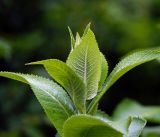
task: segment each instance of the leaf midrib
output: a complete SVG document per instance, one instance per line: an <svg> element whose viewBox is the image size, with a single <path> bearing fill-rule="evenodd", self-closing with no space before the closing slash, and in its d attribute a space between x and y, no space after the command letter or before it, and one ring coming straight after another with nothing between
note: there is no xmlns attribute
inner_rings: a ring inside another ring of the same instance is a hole
<svg viewBox="0 0 160 137"><path fill-rule="evenodd" d="M84 70L85 68L84 73L84 78L83 76L84 80L84 83L87 84L87 62L88 52L88 48L89 46L87 42L85 57L85 61L84 68L85 66Z"/></svg>
<svg viewBox="0 0 160 137"><path fill-rule="evenodd" d="M40 88L38 88L48 94L50 97L51 95L51 98L55 100L63 109L66 113L69 118L70 115L62 104L61 102L56 99L56 97L55 97L51 94L45 90L44 90Z"/></svg>

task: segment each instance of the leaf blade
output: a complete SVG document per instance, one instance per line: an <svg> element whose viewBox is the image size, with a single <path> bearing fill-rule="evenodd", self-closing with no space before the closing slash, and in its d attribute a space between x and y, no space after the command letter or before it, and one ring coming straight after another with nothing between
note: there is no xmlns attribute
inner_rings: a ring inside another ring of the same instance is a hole
<svg viewBox="0 0 160 137"><path fill-rule="evenodd" d="M107 79L102 90L94 99L91 103L89 107L89 110L92 110L94 107L105 93L119 78L130 70L137 66L150 61L160 58L160 47L156 48L154 48L142 50L137 52L134 52L130 54L123 59L118 63L114 69L110 74Z"/></svg>
<svg viewBox="0 0 160 137"><path fill-rule="evenodd" d="M87 99L91 99L96 96L98 89L98 84L100 77L100 55L97 43L95 37L93 33L89 28L87 32L81 42L79 46L73 50L74 51L70 53L68 58L67 60L67 64L82 78L86 86L87 90Z"/></svg>
<svg viewBox="0 0 160 137"><path fill-rule="evenodd" d="M70 36L71 48L71 52L75 47L75 39L73 34L72 31L68 25L68 29Z"/></svg>
<svg viewBox="0 0 160 137"><path fill-rule="evenodd" d="M105 81L108 74L108 64L104 55L101 53L101 77L99 83L99 89L101 89Z"/></svg>
<svg viewBox="0 0 160 137"><path fill-rule="evenodd" d="M64 123L68 118L69 117L74 114L74 110L70 99L64 90L54 82L44 78L33 75L27 75L18 73L8 72L0 72L0 76L16 80L30 85L34 93L42 106L47 114L47 115L53 124L61 135L63 134L62 129L63 131L63 125Z"/></svg>
<svg viewBox="0 0 160 137"><path fill-rule="evenodd" d="M75 115L77 116L72 116L72 117L68 119L64 125L64 137L96 137L104 137L108 136L117 137L121 137L124 135L119 131L118 131L112 127L107 123L95 117L94 117L87 115Z"/></svg>
<svg viewBox="0 0 160 137"><path fill-rule="evenodd" d="M48 59L50 60L45 60L29 63L31 65L40 64L44 66L47 71L51 76L54 79L65 88L68 93L71 97L76 107L77 108L79 109L81 113L86 113L85 105L86 97L85 85L84 84L80 77L68 66L63 62L55 59Z"/></svg>
<svg viewBox="0 0 160 137"><path fill-rule="evenodd" d="M144 106L130 99L124 99L117 107L113 113L113 118L116 119L120 119L125 118L129 116L141 117L145 119L150 122L156 123L160 123L160 107L156 106Z"/></svg>

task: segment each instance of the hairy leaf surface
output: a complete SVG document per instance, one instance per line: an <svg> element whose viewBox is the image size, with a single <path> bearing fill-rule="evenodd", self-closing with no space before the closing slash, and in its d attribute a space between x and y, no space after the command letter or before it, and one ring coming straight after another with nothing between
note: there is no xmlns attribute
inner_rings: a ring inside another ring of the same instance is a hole
<svg viewBox="0 0 160 137"><path fill-rule="evenodd" d="M40 64L44 65L44 66L47 71L53 78L54 79L60 84L64 87L71 97L75 105L80 111L81 112L85 113L85 107L86 95L85 86L83 82L79 76L68 66L63 62L58 60L52 59L48 59L50 60L45 60L29 63L30 64Z"/></svg>
<svg viewBox="0 0 160 137"><path fill-rule="evenodd" d="M0 72L0 76L1 76L19 81L30 85L33 91L40 103L44 109L47 115L60 134L62 135L63 125L66 120L72 115L74 114L74 110L72 104L72 103L66 92L58 85L52 81L45 78L40 77L33 75L24 74L8 72Z"/></svg>
<svg viewBox="0 0 160 137"><path fill-rule="evenodd" d="M97 95L98 88L98 84L100 79L101 62L100 61L100 54L97 43L95 37L93 33L89 28L87 32L84 36L79 46L72 51L69 55L68 59L67 60L67 64L82 78L86 86L87 92L87 99L91 99Z"/></svg>

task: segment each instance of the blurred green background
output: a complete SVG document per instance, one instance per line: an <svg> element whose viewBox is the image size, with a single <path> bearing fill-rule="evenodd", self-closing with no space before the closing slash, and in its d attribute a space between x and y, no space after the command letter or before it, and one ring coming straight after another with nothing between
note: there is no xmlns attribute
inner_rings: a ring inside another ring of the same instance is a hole
<svg viewBox="0 0 160 137"><path fill-rule="evenodd" d="M77 30L82 34L83 31L86 25L90 22L92 23L91 27L95 33L100 49L106 56L109 62L110 72L121 57L132 50L137 49L160 46L160 0L89 0L34 0L30 1L26 0L0 0L0 70L4 70L38 74L39 75L48 76L41 67L37 67L23 66L27 62L28 62L51 58L56 58L65 61L66 58L70 50L70 40L67 28L67 26L70 26L75 34ZM55 133L54 127L50 124L38 102L35 98L29 87L14 81L0 78L0 137L53 137ZM152 62L139 67L131 71L117 82L103 98L100 104L100 108L110 114L111 114L116 105L124 98L127 97L134 99L145 105L160 105L160 65L155 61Z"/></svg>

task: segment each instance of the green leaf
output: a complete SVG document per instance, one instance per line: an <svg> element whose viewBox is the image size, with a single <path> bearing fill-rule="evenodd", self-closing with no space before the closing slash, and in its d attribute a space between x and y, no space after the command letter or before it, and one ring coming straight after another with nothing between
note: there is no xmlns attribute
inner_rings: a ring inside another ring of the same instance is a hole
<svg viewBox="0 0 160 137"><path fill-rule="evenodd" d="M142 133L141 137L160 137L160 126L155 126L157 127L148 127L144 128L143 132Z"/></svg>
<svg viewBox="0 0 160 137"><path fill-rule="evenodd" d="M142 64L153 60L156 59L160 58L160 47L156 48L147 49L139 51L133 52L124 58L118 63L109 76L108 76L106 81L103 87L101 92L96 96L92 102L91 101L90 108L88 109L93 109L94 107L105 93L118 79L130 70L137 66Z"/></svg>
<svg viewBox="0 0 160 137"><path fill-rule="evenodd" d="M19 81L30 85L33 91L40 103L44 109L47 115L55 127L58 131L61 136L63 134L62 129L63 131L63 125L66 120L72 115L74 114L74 110L72 104L72 103L66 92L58 85L52 81L45 78L40 77L33 75L28 75L16 73L8 72L0 72L0 76L1 76Z"/></svg>
<svg viewBox="0 0 160 137"><path fill-rule="evenodd" d="M5 41L6 40L1 40L0 38L0 58L2 58L9 59L11 56L11 51L12 53L11 46L12 45L8 45L10 44Z"/></svg>
<svg viewBox="0 0 160 137"><path fill-rule="evenodd" d="M84 37L87 33L90 28L91 24L92 23L88 23L88 24L85 29L83 34L82 39L84 38Z"/></svg>
<svg viewBox="0 0 160 137"><path fill-rule="evenodd" d="M106 86L110 86L109 87L115 83L120 77L133 68L141 64L151 61L160 57L160 47L156 48L143 50L137 52L137 51L130 54L120 61L116 66L109 76L106 82Z"/></svg>
<svg viewBox="0 0 160 137"><path fill-rule="evenodd" d="M72 32L72 31L68 25L69 35L70 33L70 37L71 41L70 39L71 43L71 52L75 47L75 41L74 36Z"/></svg>
<svg viewBox="0 0 160 137"><path fill-rule="evenodd" d="M105 81L108 74L108 64L106 60L104 55L101 53L101 77L99 83L99 89L101 89Z"/></svg>
<svg viewBox="0 0 160 137"><path fill-rule="evenodd" d="M104 112L100 110L97 110L96 117L102 119L104 120L102 121L110 121L111 119L111 117Z"/></svg>
<svg viewBox="0 0 160 137"><path fill-rule="evenodd" d="M139 137L140 134L146 123L146 121L142 119L134 117L133 118L129 117L129 118L117 121L111 121L111 120L107 118L109 117L105 118L106 115L100 113L95 117L88 115L75 115L70 118L65 122L64 127L64 137Z"/></svg>
<svg viewBox="0 0 160 137"><path fill-rule="evenodd" d="M93 33L89 28L87 32L87 33L82 40L82 41L78 47L73 50L74 51L70 53L68 58L67 60L67 64L82 78L86 86L87 90L87 99L91 99L95 97L97 94L98 89L98 85L100 78L101 69L100 54L97 43L95 37Z"/></svg>
<svg viewBox="0 0 160 137"><path fill-rule="evenodd" d="M131 117L131 122L128 128L128 132L127 135L123 136L126 137L139 137L142 131L146 124L146 121L144 119L133 117L132 119ZM122 120L121 123L123 122Z"/></svg>
<svg viewBox="0 0 160 137"><path fill-rule="evenodd" d="M123 135L122 133L111 126L110 123L107 123L95 117L87 115L76 115L74 116L73 116L66 121L64 125L64 137L123 137Z"/></svg>
<svg viewBox="0 0 160 137"><path fill-rule="evenodd" d="M160 107L152 106L143 106L138 103L134 101L129 99L126 99L124 100L118 105L113 114L113 118L117 120L118 119L127 118L128 116L132 116L141 117L147 120L148 121L156 123L159 123L160 125Z"/></svg>
<svg viewBox="0 0 160 137"><path fill-rule="evenodd" d="M56 134L55 137L62 137L58 134Z"/></svg>
<svg viewBox="0 0 160 137"><path fill-rule="evenodd" d="M143 129L146 124L146 121L144 119L136 117L132 117L130 116L126 118L116 120L112 121L114 120L111 121L112 118L110 117L102 111L98 111L96 115L96 117L104 121L111 122L113 127L114 127L123 133L125 135L122 137L139 137L139 136L141 133Z"/></svg>
<svg viewBox="0 0 160 137"><path fill-rule="evenodd" d="M50 59L48 60L44 60L30 63L28 63L32 65L36 64L40 64L44 65L44 66L47 71L53 78L54 79L65 88L68 93L71 97L76 107L81 113L85 113L86 112L85 108L86 96L85 86L83 82L79 76L68 66L63 62L55 59Z"/></svg>
<svg viewBox="0 0 160 137"><path fill-rule="evenodd" d="M80 45L81 41L82 41L80 36L78 32L77 31L76 35L75 48Z"/></svg>

